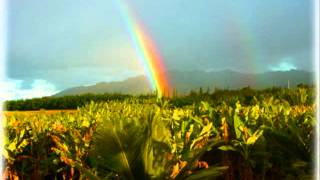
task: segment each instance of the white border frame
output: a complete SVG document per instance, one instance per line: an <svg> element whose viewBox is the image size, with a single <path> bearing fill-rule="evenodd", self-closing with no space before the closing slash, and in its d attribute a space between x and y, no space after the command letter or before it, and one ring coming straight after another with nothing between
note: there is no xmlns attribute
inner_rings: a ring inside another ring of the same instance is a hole
<svg viewBox="0 0 320 180"><path fill-rule="evenodd" d="M7 0L0 0L0 82L3 82L5 78L6 74L6 67L7 51L6 47L7 43ZM4 99L0 97L0 178L2 179L4 164L4 159L2 158L3 150L4 134L3 130L2 113L3 103L1 99ZM4 88L2 87L0 87L0 88Z"/></svg>
<svg viewBox="0 0 320 180"><path fill-rule="evenodd" d="M313 3L313 21L314 19L313 26L314 33L313 38L313 43L314 65L315 79L314 77L316 88L316 120L317 120L315 128L315 135L316 137L314 138L316 142L315 141L314 153L315 151L314 168L314 179L319 180L320 178L320 170L319 172L320 164L320 157L319 149L320 151L319 140L319 135L320 129L319 131L320 125L319 127L320 109L319 111L320 105L320 100L319 102L320 97L320 93L319 88L320 84L319 77L320 73L319 72L319 67L320 69L319 63L320 59L319 58L319 47L320 49L319 42L319 21L319 17L320 5L319 0L314 0Z"/></svg>
<svg viewBox="0 0 320 180"><path fill-rule="evenodd" d="M319 101L320 97L319 80L320 72L319 74L320 69L319 48L320 50L319 41L319 21L320 21L319 17L320 5L319 0L313 0L313 21L314 19L313 25L314 33L313 37L314 41L313 42L314 70L315 74L316 94L316 120L317 120L315 128L316 128L315 141L316 141L314 149L315 150L314 175L314 179L320 179L320 170L319 172L320 164L320 151L319 153L320 147L319 140L320 127L319 123L320 113L320 106ZM6 76L6 67L7 51L6 47L7 43L7 0L0 0L0 82L4 80ZM2 147L4 138L3 137L3 125L1 116L3 101L2 103L0 98L0 147L0 178L2 178L4 160L2 158Z"/></svg>

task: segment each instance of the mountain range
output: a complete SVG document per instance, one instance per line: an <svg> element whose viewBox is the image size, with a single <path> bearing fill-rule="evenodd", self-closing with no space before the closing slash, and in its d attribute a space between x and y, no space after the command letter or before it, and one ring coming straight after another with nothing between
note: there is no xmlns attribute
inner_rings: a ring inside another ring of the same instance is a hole
<svg viewBox="0 0 320 180"><path fill-rule="evenodd" d="M193 90L197 90L201 87L207 90L213 91L215 88L224 89L237 89L249 86L253 88L261 89L271 87L294 87L301 83L310 85L313 84L313 75L311 72L298 70L284 71L274 71L252 74L254 73L243 73L231 70L215 71L205 72L207 71L182 71L174 70L172 71L168 71L168 77L170 77L170 83L175 90L179 93L187 93ZM101 82L94 85L86 86L82 86L66 89L54 95L54 96L77 95L89 93L95 94L110 93L114 93L135 94L133 95L151 93L152 91L149 85L149 82L146 76L140 75L141 76L132 77L122 81L110 82Z"/></svg>

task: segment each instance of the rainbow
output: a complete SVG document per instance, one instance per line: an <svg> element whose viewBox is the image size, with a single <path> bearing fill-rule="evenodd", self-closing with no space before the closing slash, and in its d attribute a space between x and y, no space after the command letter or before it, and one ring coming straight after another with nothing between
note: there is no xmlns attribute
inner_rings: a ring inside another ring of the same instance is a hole
<svg viewBox="0 0 320 180"><path fill-rule="evenodd" d="M245 18L242 13L239 12L237 8L236 8L232 6L228 8L230 9L226 9L228 16L228 29L232 30L233 32L233 41L237 43L239 45L235 50L239 51L243 56L247 67L252 71L255 73L259 72L258 65L257 67L257 62L261 61L261 55L260 57L261 51L259 45L259 43L255 40L257 39L255 36L254 28L249 26L249 24L245 23L246 16ZM253 86L257 83L257 79L256 79L252 77L248 77L251 79L247 79L248 83L253 85Z"/></svg>
<svg viewBox="0 0 320 180"><path fill-rule="evenodd" d="M259 50L256 43L254 38L253 37L252 32L249 31L249 29L236 19L232 19L229 27L233 30L234 37L233 38L234 41L238 41L238 44L242 46L238 46L236 50L240 51L244 58L246 65L250 70L255 71L257 70L256 63L259 59ZM256 79L252 78L254 77L249 76L247 80L249 84L255 85L256 83Z"/></svg>
<svg viewBox="0 0 320 180"><path fill-rule="evenodd" d="M131 39L137 54L140 61L143 65L145 73L148 79L153 90L155 90L159 98L170 95L171 88L166 70L161 55L151 37L148 33L146 29L138 20L128 5L128 4L121 0L115 0L116 5L119 9L121 15L123 19L126 24L127 31L129 32Z"/></svg>

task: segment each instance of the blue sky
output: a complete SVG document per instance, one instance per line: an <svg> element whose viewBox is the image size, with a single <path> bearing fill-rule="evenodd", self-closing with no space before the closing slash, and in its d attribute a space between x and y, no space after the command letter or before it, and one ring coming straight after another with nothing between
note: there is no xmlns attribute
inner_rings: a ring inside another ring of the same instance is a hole
<svg viewBox="0 0 320 180"><path fill-rule="evenodd" d="M164 58L167 69L192 70L214 70L231 69L243 72L262 72L272 70L286 70L295 69L310 70L312 66L312 1L273 0L263 1L259 0L243 1L225 1L203 0L196 1L186 0L163 0L159 1L141 0L126 0L152 36ZM93 84L97 82L121 80L131 76L143 74L143 68L139 62L124 23L113 0L76 0L9 0L8 5L8 54L7 67L8 79L6 83L10 84L20 92L28 92L38 88L48 94L73 86ZM25 95L19 97L32 97Z"/></svg>

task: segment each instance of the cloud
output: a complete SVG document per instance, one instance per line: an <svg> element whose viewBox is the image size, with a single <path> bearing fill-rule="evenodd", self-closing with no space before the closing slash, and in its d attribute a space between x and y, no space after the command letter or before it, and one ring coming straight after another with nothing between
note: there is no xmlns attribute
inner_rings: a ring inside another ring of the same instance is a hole
<svg viewBox="0 0 320 180"><path fill-rule="evenodd" d="M290 62L293 59L291 58L284 58L281 62L274 66L270 66L269 70L270 69L272 71L285 71L296 70L297 68L294 64Z"/></svg>
<svg viewBox="0 0 320 180"><path fill-rule="evenodd" d="M272 70L285 70L297 68L304 70L312 70L312 0L292 2L288 0L252 1L246 3L238 1L215 1L205 0L200 2L176 1L168 0L156 1L134 0L132 4L144 26L150 34L163 58L167 69L192 70L203 70L210 69L214 70L229 69L251 73ZM44 79L54 84L58 90L75 86L91 84L102 81L115 81L139 74L143 74L143 65L139 64L130 36L121 17L110 2L97 0L93 5L85 1L78 2L68 1L73 9L66 8L65 1L60 0L52 1L43 1L31 0L24 2L17 0L10 0L10 12L20 12L10 14L8 26L10 30L8 48L7 76L11 78L23 80L23 85L32 83L34 79ZM292 61L283 61L283 57L292 57ZM166 13L161 12L166 8ZM25 89L30 87L21 87Z"/></svg>
<svg viewBox="0 0 320 180"><path fill-rule="evenodd" d="M49 96L54 94L57 93L56 87L51 83L45 80L41 79L36 79L31 83L30 88L24 88L23 85L24 81L22 80L12 79L8 79L1 82L0 83L0 87L5 87L0 90L1 101L7 100L20 99L25 99L38 97Z"/></svg>

